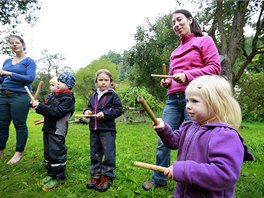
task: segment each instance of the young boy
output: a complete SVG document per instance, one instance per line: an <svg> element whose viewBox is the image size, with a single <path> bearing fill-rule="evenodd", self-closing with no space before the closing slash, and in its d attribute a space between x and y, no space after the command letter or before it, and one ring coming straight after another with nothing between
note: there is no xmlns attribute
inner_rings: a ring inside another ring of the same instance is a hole
<svg viewBox="0 0 264 198"><path fill-rule="evenodd" d="M75 84L75 78L72 74L68 72L64 72L58 77L57 88L55 94L50 94L47 98L43 104L35 100L32 105L37 112L45 117L44 124L42 130L44 133L44 156L46 164L47 172L47 176L40 182L42 187L42 191L48 191L53 189L64 183L66 164L67 148L65 143L65 139L67 134L68 126L68 120L74 112L75 99L73 94L72 89Z"/></svg>

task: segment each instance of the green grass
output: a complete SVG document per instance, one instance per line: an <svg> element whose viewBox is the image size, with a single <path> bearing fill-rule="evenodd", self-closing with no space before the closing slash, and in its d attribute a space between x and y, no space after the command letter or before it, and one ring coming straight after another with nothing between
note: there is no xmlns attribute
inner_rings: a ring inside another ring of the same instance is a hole
<svg viewBox="0 0 264 198"><path fill-rule="evenodd" d="M89 134L88 125L80 124L70 124L67 138L68 154L66 177L65 184L55 190L47 192L42 192L39 187L38 181L46 176L46 171L43 165L43 149L41 125L34 126L33 120L41 118L41 116L30 111L28 122L29 130L29 136L27 146L22 159L19 163L11 166L6 164L14 153L15 145L15 131L12 125L10 128L10 136L5 153L4 158L0 160L0 197L6 198L49 197L79 198L80 197L137 197L167 197L171 198L176 184L172 179L165 188L159 188L148 191L143 190L141 186L143 181L150 179L152 171L133 166L133 162L138 161L155 164L155 150L157 142L157 136L153 130L150 122L134 124L117 123L117 137L116 141L117 149L117 166L116 173L117 177L112 186L108 191L101 193L94 190L89 190L85 187L89 177L90 160L89 147ZM243 127L240 131L247 144L256 157L256 161L244 163L240 179L237 185L236 193L236 197L264 197L264 175L263 171L264 151L264 139L263 134L264 128L264 124L260 123L244 123ZM172 151L172 159L176 158L176 151Z"/></svg>

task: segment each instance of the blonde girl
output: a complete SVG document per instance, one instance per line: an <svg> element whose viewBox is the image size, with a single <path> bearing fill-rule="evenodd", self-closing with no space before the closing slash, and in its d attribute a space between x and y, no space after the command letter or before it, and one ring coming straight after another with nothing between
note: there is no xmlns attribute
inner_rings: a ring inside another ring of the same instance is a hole
<svg viewBox="0 0 264 198"><path fill-rule="evenodd" d="M241 111L238 103L233 95L233 89L229 82L220 76L213 75L211 76L202 76L195 79L186 87L186 109L192 120L183 123L178 130L173 131L169 125L159 118L159 123L154 128L166 146L172 149L178 149L178 159L173 164L164 171L164 175L174 179L178 183L173 197L234 197L235 187L236 183L239 178L243 161L249 161L254 160L254 157L247 148L237 130L241 123Z"/></svg>

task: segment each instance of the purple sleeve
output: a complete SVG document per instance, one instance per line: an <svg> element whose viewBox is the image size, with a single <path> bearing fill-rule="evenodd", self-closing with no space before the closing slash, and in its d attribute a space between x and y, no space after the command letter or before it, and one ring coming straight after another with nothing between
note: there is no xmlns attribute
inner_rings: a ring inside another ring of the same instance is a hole
<svg viewBox="0 0 264 198"><path fill-rule="evenodd" d="M204 67L200 68L197 68L189 70L185 70L184 72L188 80L189 81L190 81L199 76L206 75L214 75L212 74L219 75L221 71L221 69L220 60L218 50L213 40L210 36L202 36L197 42L197 46L200 50L202 61Z"/></svg>
<svg viewBox="0 0 264 198"><path fill-rule="evenodd" d="M178 149L179 142L180 138L180 135L179 130L177 130L173 131L171 127L166 123L165 122L165 127L163 129L157 130L156 131L159 136L162 140L162 141L167 148L174 149Z"/></svg>
<svg viewBox="0 0 264 198"><path fill-rule="evenodd" d="M236 131L229 129L224 128L226 130L217 131L211 135L208 146L208 163L199 163L190 160L186 161L175 161L173 164L173 168L174 180L181 182L187 183L191 185L196 185L208 190L217 191L225 189L234 187L239 177L243 161L244 151L243 145Z"/></svg>

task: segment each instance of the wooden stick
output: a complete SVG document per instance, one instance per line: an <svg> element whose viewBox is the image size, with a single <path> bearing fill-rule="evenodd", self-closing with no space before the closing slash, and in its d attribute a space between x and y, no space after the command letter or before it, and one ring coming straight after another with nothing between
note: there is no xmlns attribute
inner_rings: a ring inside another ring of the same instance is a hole
<svg viewBox="0 0 264 198"><path fill-rule="evenodd" d="M138 102L141 103L141 104L144 109L148 114L154 123L154 125L158 125L159 123L156 117L153 112L144 99L143 96L139 96L137 99Z"/></svg>
<svg viewBox="0 0 264 198"><path fill-rule="evenodd" d="M33 102L35 102L35 100L28 88L27 86L24 86L25 89Z"/></svg>
<svg viewBox="0 0 264 198"><path fill-rule="evenodd" d="M76 114L75 117L78 118L83 118L92 117L96 117L96 115L92 114L94 115L88 115L80 114Z"/></svg>
<svg viewBox="0 0 264 198"><path fill-rule="evenodd" d="M40 119L42 120L34 120L34 124L36 125L44 123L44 119Z"/></svg>
<svg viewBox="0 0 264 198"><path fill-rule="evenodd" d="M166 64L162 64L162 71L163 75L167 75L166 68Z"/></svg>
<svg viewBox="0 0 264 198"><path fill-rule="evenodd" d="M168 78L174 78L174 76L168 75L163 75L155 74L151 74L151 76L155 77Z"/></svg>
<svg viewBox="0 0 264 198"><path fill-rule="evenodd" d="M139 167L148 169L164 173L164 172L166 168L166 167L159 166L151 164L140 162L134 162L134 165Z"/></svg>
<svg viewBox="0 0 264 198"><path fill-rule="evenodd" d="M35 100L38 99L44 83L44 81L40 81L39 83L36 91L34 97Z"/></svg>

